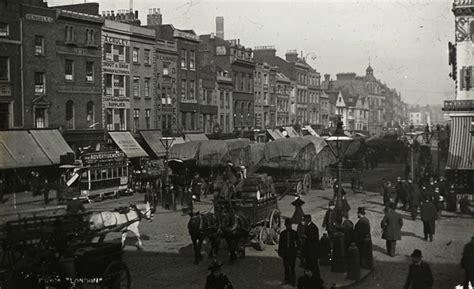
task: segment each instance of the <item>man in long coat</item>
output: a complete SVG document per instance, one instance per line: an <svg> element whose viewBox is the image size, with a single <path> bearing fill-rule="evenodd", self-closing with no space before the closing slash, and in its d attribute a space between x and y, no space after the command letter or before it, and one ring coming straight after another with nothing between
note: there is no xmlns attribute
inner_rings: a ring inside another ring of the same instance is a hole
<svg viewBox="0 0 474 289"><path fill-rule="evenodd" d="M410 208L412 220L416 220L418 212L418 207L420 203L420 193L418 187L411 182L413 181L409 179L408 182L408 202L410 206Z"/></svg>
<svg viewBox="0 0 474 289"><path fill-rule="evenodd" d="M405 209L406 211L407 199L407 185L405 181L403 181L399 176L397 179L396 189L396 193L397 195L395 201L395 207L397 207L399 201L402 203L404 211Z"/></svg>
<svg viewBox="0 0 474 289"><path fill-rule="evenodd" d="M359 220L355 225L353 235L354 241L359 249L360 255L360 264L362 268L368 269L372 268L373 263L372 252L371 232L369 219L365 215L365 207L359 207L357 213Z"/></svg>
<svg viewBox="0 0 474 289"><path fill-rule="evenodd" d="M319 230L317 226L312 222L311 215L307 214L304 217L305 226L304 235L305 240L303 250L303 254L305 258L305 267L313 271L313 274L318 277L320 277L319 264L318 265L319 251Z"/></svg>
<svg viewBox="0 0 474 289"><path fill-rule="evenodd" d="M433 285L433 279L432 272L430 266L426 263L422 261L422 254L421 250L415 249L411 255L412 259L412 264L409 265L409 271L407 279L404 286L404 289L431 289Z"/></svg>
<svg viewBox="0 0 474 289"><path fill-rule="evenodd" d="M300 242L299 237L297 232L292 229L292 222L289 218L285 220L285 225L286 229L281 232L280 234L278 250L278 255L283 259L284 271L285 276L283 284L296 284L295 264L296 262L297 252L300 246Z"/></svg>
<svg viewBox="0 0 474 289"><path fill-rule="evenodd" d="M456 212L457 210L457 202L456 189L454 184L452 184L449 188L447 193L446 202L446 210L450 212Z"/></svg>
<svg viewBox="0 0 474 289"><path fill-rule="evenodd" d="M392 257L395 257L396 242L401 239L401 229L403 225L403 220L401 215L395 212L394 206L386 208L386 213L381 223L381 227L383 231L382 235L382 239L386 239L386 244L387 254Z"/></svg>
<svg viewBox="0 0 474 289"><path fill-rule="evenodd" d="M342 215L343 219L342 223L341 224L336 226L338 230L344 234L344 241L346 253L350 245L353 241L353 239L354 229L353 231L354 226L353 222L349 220L348 214L344 212Z"/></svg>
<svg viewBox="0 0 474 289"><path fill-rule="evenodd" d="M464 289L468 289L468 285L470 281L472 286L474 286L474 236L472 236L470 242L465 245L461 261L461 265L462 267L465 271L465 276Z"/></svg>
<svg viewBox="0 0 474 289"><path fill-rule="evenodd" d="M433 240L433 236L435 233L435 221L437 217L437 209L435 205L431 202L429 200L425 200L421 207L420 211L421 213L421 219L423 223L423 227L424 239L425 241L429 239L431 243Z"/></svg>
<svg viewBox="0 0 474 289"><path fill-rule="evenodd" d="M336 228L335 226L337 222L337 218L336 214L334 201L330 200L328 205L328 209L325 214L323 221L322 227L325 228L332 243L334 233L335 233Z"/></svg>

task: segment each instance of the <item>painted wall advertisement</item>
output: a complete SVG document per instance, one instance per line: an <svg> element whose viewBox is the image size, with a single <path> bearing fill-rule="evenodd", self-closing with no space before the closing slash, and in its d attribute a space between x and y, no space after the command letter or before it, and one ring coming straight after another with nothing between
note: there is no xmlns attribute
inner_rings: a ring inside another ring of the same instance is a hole
<svg viewBox="0 0 474 289"><path fill-rule="evenodd" d="M126 38L113 36L107 33L103 33L102 38L102 44L104 48L106 44L110 44L110 51L106 50L102 58L103 90L103 97L102 101L104 109L110 108L115 109L130 109L130 102L127 91L129 88L130 63L126 62L130 58L125 55L130 52L130 40ZM106 83L106 75L112 75L111 80L111 85Z"/></svg>

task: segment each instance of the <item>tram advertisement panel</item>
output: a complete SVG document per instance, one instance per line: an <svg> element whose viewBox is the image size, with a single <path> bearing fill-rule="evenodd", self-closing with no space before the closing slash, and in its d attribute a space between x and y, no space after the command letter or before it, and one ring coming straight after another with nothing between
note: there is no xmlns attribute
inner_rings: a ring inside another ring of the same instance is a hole
<svg viewBox="0 0 474 289"><path fill-rule="evenodd" d="M81 158L83 162L83 164L88 166L95 167L103 166L126 165L126 157L124 153L120 152L113 151L111 152L97 152L84 154Z"/></svg>

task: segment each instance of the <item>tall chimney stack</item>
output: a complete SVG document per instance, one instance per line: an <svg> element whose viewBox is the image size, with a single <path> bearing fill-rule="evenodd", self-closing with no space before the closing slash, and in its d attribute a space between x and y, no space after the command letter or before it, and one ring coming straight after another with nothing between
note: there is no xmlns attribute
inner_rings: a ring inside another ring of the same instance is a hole
<svg viewBox="0 0 474 289"><path fill-rule="evenodd" d="M216 17L216 36L222 39L226 39L224 37L224 17L220 16Z"/></svg>

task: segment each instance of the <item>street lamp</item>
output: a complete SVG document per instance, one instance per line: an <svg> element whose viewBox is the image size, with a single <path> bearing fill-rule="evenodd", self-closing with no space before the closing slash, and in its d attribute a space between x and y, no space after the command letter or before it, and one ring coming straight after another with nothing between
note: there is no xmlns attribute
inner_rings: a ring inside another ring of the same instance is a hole
<svg viewBox="0 0 474 289"><path fill-rule="evenodd" d="M342 220L342 215L343 211L342 204L342 174L343 158L353 139L344 134L343 123L339 115L337 118L335 133L330 137L326 139L332 152L337 159L338 163L338 187L335 210L336 216L336 224L341 226ZM334 233L333 242L333 247L332 258L331 271L336 272L345 272L345 249L344 234L340 232Z"/></svg>
<svg viewBox="0 0 474 289"><path fill-rule="evenodd" d="M171 137L163 137L159 139L165 149L165 164L164 162L165 168L164 191L164 194L163 193L162 196L164 195L164 199L163 197L162 200L162 206L164 209L165 205L166 199L168 197L169 191L169 185L168 172L169 168L168 165L169 155L169 151L171 147L173 142L175 139ZM172 194L172 209L176 211L176 202L174 194Z"/></svg>
<svg viewBox="0 0 474 289"><path fill-rule="evenodd" d="M343 160L344 155L349 147L353 139L349 137L344 134L343 123L339 115L336 122L336 129L333 135L326 139L326 141L329 145L329 147L336 158L338 162L338 188L336 200L336 209L337 222L340 224L342 221L342 182L341 184ZM346 144L344 148L342 144Z"/></svg>
<svg viewBox="0 0 474 289"><path fill-rule="evenodd" d="M414 183L416 183L415 178L414 171L414 147L415 141L418 135L418 133L414 132L410 132L405 134L408 138L407 139L410 149L410 163L411 178Z"/></svg>

